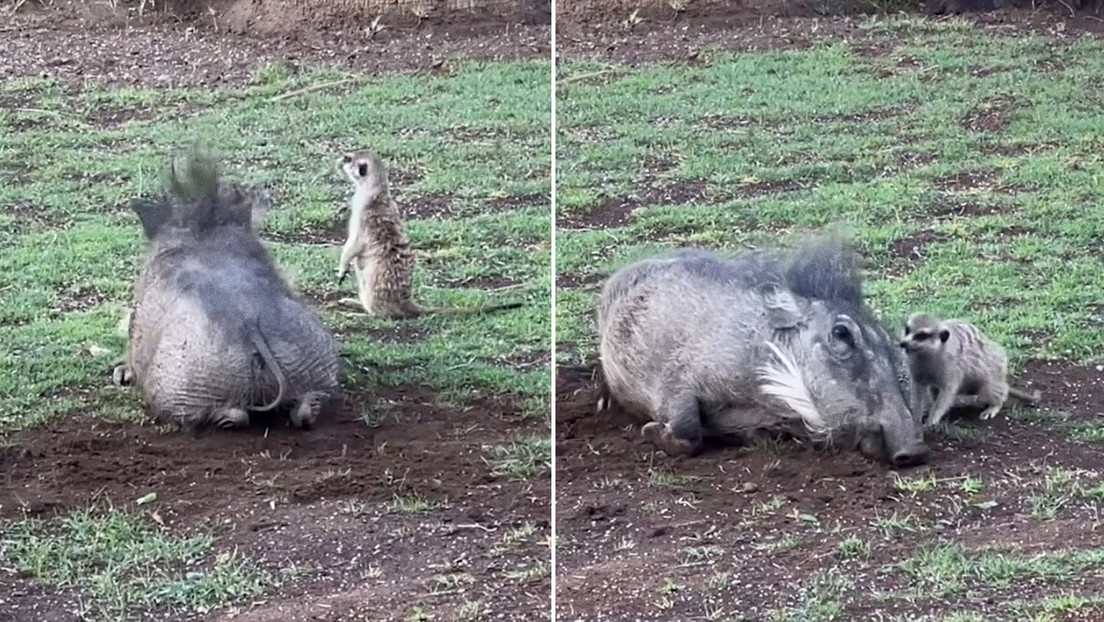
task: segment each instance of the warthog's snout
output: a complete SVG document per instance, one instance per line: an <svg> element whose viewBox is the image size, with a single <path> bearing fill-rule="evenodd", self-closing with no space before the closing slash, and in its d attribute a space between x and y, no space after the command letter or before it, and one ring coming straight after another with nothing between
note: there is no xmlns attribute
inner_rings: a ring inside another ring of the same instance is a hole
<svg viewBox="0 0 1104 622"><path fill-rule="evenodd" d="M893 454L891 460L894 467L903 468L918 466L928 462L930 451L923 443L919 443L897 452Z"/></svg>

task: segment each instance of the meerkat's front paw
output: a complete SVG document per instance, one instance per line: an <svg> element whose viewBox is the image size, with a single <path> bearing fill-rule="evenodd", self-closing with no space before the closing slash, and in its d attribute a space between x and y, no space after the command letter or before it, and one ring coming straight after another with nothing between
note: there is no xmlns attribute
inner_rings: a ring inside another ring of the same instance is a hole
<svg viewBox="0 0 1104 622"><path fill-rule="evenodd" d="M982 411L979 415L979 419L983 420L987 420L991 419L997 415L999 411L999 408L989 408Z"/></svg>

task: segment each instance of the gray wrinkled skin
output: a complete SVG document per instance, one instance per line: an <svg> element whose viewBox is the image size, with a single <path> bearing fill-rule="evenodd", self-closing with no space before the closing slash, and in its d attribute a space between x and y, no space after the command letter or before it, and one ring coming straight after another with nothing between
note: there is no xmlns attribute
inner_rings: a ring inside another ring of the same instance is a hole
<svg viewBox="0 0 1104 622"><path fill-rule="evenodd" d="M928 454L921 424L909 410L902 382L909 380L901 353L863 302L855 253L843 241L817 240L793 251L758 251L727 259L703 250L681 250L639 261L616 272L605 282L598 316L602 381L599 409L611 399L652 421L642 429L645 436L670 453L693 455L700 450L704 436L743 441L760 432L784 431L822 443L854 448L902 467L926 462Z"/></svg>
<svg viewBox="0 0 1104 622"><path fill-rule="evenodd" d="M247 424L249 411L286 411L294 425L309 428L326 402L337 395L339 366L336 344L314 309L293 295L255 232L271 199L264 193L248 193L238 186L219 181L217 165L194 156L184 167L174 165L167 194L159 199L133 201L150 245L149 255L135 286L128 332L127 364L115 372L117 380L134 382L153 418L194 430L205 425L229 427Z"/></svg>

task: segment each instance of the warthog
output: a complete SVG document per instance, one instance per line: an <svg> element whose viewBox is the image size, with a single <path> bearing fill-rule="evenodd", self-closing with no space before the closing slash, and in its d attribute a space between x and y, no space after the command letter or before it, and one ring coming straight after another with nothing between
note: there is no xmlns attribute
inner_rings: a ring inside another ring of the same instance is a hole
<svg viewBox="0 0 1104 622"><path fill-rule="evenodd" d="M908 380L900 350L863 302L857 255L846 241L823 237L792 251L753 251L730 260L703 250L679 250L630 264L614 273L605 283L598 317L603 388L599 409L608 398L651 420L643 429L643 435L668 453L694 455L700 451L704 436L744 442L759 432L786 432L824 444L858 449L902 467L927 462L928 454L920 421L908 408L904 384Z"/></svg>
<svg viewBox="0 0 1104 622"><path fill-rule="evenodd" d="M221 181L217 163L194 153L172 166L167 192L155 200L136 200L131 203L151 244L148 258L135 286L128 328L127 361L115 371L119 383L134 381L150 414L159 421L173 423L194 431L204 425L231 427L248 424L249 412L287 411L293 424L307 429L339 387L336 344L314 309L292 294L256 232L269 202L267 197Z"/></svg>

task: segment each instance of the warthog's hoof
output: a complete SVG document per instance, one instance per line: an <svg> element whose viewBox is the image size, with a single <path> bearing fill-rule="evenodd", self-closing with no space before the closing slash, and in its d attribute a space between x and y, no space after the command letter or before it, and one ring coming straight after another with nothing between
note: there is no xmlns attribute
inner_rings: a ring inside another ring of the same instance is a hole
<svg viewBox="0 0 1104 622"><path fill-rule="evenodd" d="M127 386L131 384L133 377L130 367L125 363L121 363L114 368L112 374L112 381L115 386Z"/></svg>
<svg viewBox="0 0 1104 622"><path fill-rule="evenodd" d="M244 409L232 407L214 409L209 420L211 424L220 428L225 429L246 426L249 422L249 415Z"/></svg>
<svg viewBox="0 0 1104 622"><path fill-rule="evenodd" d="M306 393L296 408L291 411L290 415L290 419L293 426L308 430L314 425L321 410L326 394L319 392Z"/></svg>
<svg viewBox="0 0 1104 622"><path fill-rule="evenodd" d="M657 422L649 422L643 426L641 431L644 438L657 448L672 456L694 456L701 450L701 443L675 436L667 425Z"/></svg>

